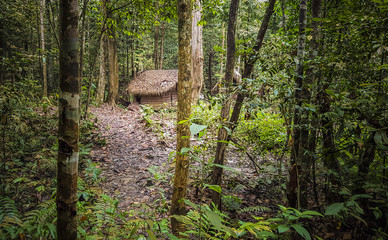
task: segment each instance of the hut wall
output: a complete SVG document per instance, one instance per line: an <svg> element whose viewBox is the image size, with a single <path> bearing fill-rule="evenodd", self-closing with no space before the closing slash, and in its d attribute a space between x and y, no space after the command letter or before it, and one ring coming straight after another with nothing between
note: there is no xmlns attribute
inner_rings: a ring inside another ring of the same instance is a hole
<svg viewBox="0 0 388 240"><path fill-rule="evenodd" d="M176 104L177 99L177 95L176 91L170 91L172 92L167 92L162 95L158 96L154 95L146 96L141 96L140 99L140 104L145 105L149 105L155 108L162 108L165 106L172 106Z"/></svg>

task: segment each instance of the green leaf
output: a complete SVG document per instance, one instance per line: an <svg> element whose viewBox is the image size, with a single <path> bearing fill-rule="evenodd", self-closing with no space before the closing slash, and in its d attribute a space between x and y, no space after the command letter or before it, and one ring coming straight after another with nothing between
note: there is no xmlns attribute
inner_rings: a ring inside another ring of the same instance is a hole
<svg viewBox="0 0 388 240"><path fill-rule="evenodd" d="M315 211L306 211L302 213L301 216L302 217L315 216L319 216L323 217L324 216L320 213Z"/></svg>
<svg viewBox="0 0 388 240"><path fill-rule="evenodd" d="M146 231L148 234L150 239L153 240L157 240L157 239L154 233L150 230L146 230Z"/></svg>
<svg viewBox="0 0 388 240"><path fill-rule="evenodd" d="M181 154L184 154L192 150L193 149L189 148L183 147L181 150Z"/></svg>
<svg viewBox="0 0 388 240"><path fill-rule="evenodd" d="M374 136L374 140L376 144L381 144L382 142L382 136L380 132L376 132Z"/></svg>
<svg viewBox="0 0 388 240"><path fill-rule="evenodd" d="M332 204L326 208L325 215L328 216L335 215L339 213L343 207L344 205L344 203L334 203Z"/></svg>
<svg viewBox="0 0 388 240"><path fill-rule="evenodd" d="M191 135L196 135L200 132L207 128L207 125L201 125L193 123L190 125L190 129Z"/></svg>
<svg viewBox="0 0 388 240"><path fill-rule="evenodd" d="M220 186L218 185L211 185L205 184L204 187L206 187L217 192L217 193L221 193L222 190Z"/></svg>
<svg viewBox="0 0 388 240"><path fill-rule="evenodd" d="M304 227L299 224L292 224L291 226L295 229L297 233L303 237L303 238L307 240L311 240L311 237L309 233Z"/></svg>
<svg viewBox="0 0 388 240"><path fill-rule="evenodd" d="M204 211L211 224L215 226L217 230L222 228L222 218L215 212L211 210L205 208Z"/></svg>
<svg viewBox="0 0 388 240"><path fill-rule="evenodd" d="M284 225L278 225L278 229L279 233L282 233L288 231L290 228L290 226Z"/></svg>
<svg viewBox="0 0 388 240"><path fill-rule="evenodd" d="M240 173L240 172L230 167L218 164L211 164L212 166L216 166L224 169L227 170L231 171L235 173Z"/></svg>

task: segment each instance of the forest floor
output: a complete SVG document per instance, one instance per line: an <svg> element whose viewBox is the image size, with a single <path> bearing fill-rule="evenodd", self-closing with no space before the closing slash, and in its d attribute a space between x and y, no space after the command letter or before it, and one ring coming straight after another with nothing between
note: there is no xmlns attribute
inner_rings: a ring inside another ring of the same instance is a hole
<svg viewBox="0 0 388 240"><path fill-rule="evenodd" d="M119 200L119 209L126 211L142 204L150 204L160 197L160 189L163 189L164 196L169 199L172 193L171 178L173 171L173 165L169 160L170 153L174 151L176 146L175 119L159 119L159 129L164 137L160 138L151 127L146 127L146 122L140 111L140 107L130 107L126 109L104 105L90 109L96 121L99 134L106 140L106 146L96 146L91 152L92 160L99 163L103 171L101 175L104 179L102 188L104 193ZM246 156L240 154L231 146L227 154L228 164L231 170L228 172L223 191L231 197L229 202L223 203L234 210L255 205L267 206L273 208L275 204L282 204L279 186L275 181L270 180L276 172L262 170L260 176L254 170ZM195 186L201 177L198 162L194 162L190 171L191 175L189 197L195 201L198 200L198 190ZM164 175L164 181L155 181L153 174ZM214 149L209 148L208 154L214 154ZM208 202L205 194L202 200ZM232 199L241 199L236 202ZM192 144L197 144L194 140Z"/></svg>
<svg viewBox="0 0 388 240"><path fill-rule="evenodd" d="M103 170L101 174L104 193L119 200L119 208L124 211L132 209L135 205L152 203L160 194L151 187L154 183L150 180L151 174L149 168L161 168L165 167L170 153L174 147L173 143L160 142L155 134L149 129L145 128L145 124L138 107L131 110L124 109L117 107L112 107L108 105L103 105L99 108L94 107L91 111L93 115L97 120L96 124L101 137L105 139L107 145L95 147L91 152L91 156L92 160L98 162Z"/></svg>
<svg viewBox="0 0 388 240"><path fill-rule="evenodd" d="M174 165L170 156L176 148L175 115L173 111L166 118L160 113L145 115L139 106L130 105L127 109L105 105L91 109L99 138L104 139L104 144L96 144L91 152L91 158L94 162L98 162L102 170L101 177L101 188L105 194L120 201L118 207L120 211L147 211L144 206L153 212L159 203L166 204L172 196L172 180ZM245 221L252 221L252 211L257 216L268 218L278 216L279 210L278 205L285 205L284 191L285 185L285 178L284 167L280 176L277 167L277 157L269 154L264 158L248 156L238 151L237 147L229 146L226 156L227 162L227 167L224 171L222 190L223 194L223 210L227 210L230 218ZM193 202L210 204L209 194L205 192L201 195L201 185L208 181L210 169L204 169L215 152L214 140L203 152L202 158L191 162L188 198ZM338 235L343 239L350 239L351 233L349 229L335 230L334 225L326 229L331 223L323 222L323 219L315 219L314 222L309 221L305 222L311 234L315 234L326 239L337 239ZM192 146L200 146L201 142L192 137ZM252 166L253 160L257 163L256 167ZM313 210L319 210L316 205ZM366 239L357 237L353 239Z"/></svg>

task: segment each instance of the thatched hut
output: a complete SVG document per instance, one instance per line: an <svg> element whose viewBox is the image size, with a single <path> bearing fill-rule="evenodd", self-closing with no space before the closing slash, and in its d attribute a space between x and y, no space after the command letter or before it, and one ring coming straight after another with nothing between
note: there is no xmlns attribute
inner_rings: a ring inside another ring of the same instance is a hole
<svg viewBox="0 0 388 240"><path fill-rule="evenodd" d="M127 89L128 93L134 95L134 100L138 103L143 105L147 104L155 108L160 108L164 106L171 106L175 104L177 100L177 92L178 74L178 70L148 70L140 73L132 80Z"/></svg>

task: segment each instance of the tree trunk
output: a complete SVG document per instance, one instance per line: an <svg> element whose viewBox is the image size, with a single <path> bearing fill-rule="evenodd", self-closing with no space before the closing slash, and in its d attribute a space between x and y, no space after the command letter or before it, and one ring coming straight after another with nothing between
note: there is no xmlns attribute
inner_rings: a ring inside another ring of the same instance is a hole
<svg viewBox="0 0 388 240"><path fill-rule="evenodd" d="M283 30L286 35L286 30L287 32L286 27L285 13L285 9L284 0L281 0L281 6L282 16L282 20Z"/></svg>
<svg viewBox="0 0 388 240"><path fill-rule="evenodd" d="M154 70L159 69L159 56L158 52L159 36L159 23L157 24L155 24L154 29L154 64ZM157 0L155 3L155 8L157 11L159 7L159 3ZM159 20L158 14L156 14L155 17L155 22L158 22Z"/></svg>
<svg viewBox="0 0 388 240"><path fill-rule="evenodd" d="M192 27L192 9L191 0L178 0L177 4L178 14L178 72L178 96L177 119L177 140L176 161L172 199L171 200L171 215L186 215L186 208L184 202L179 200L186 198L187 194L187 187L189 168L189 155L181 153L182 148L186 148L190 147L190 132L188 124L182 124L181 121L188 120L191 114L192 78L192 51L191 47ZM174 218L171 218L171 225L173 234L179 237L181 232L184 232L185 228L184 224L178 221Z"/></svg>
<svg viewBox="0 0 388 240"><path fill-rule="evenodd" d="M274 9L274 5L276 0L269 0L269 1L264 17L257 36L256 41L251 54L247 58L242 76L242 79L249 78L252 73L254 65L258 58L258 53L262 46L265 34L268 28L269 23ZM238 121L243 102L245 97L243 93L239 92L236 99L235 105L234 105L232 114L229 121L231 125L232 129L234 129Z"/></svg>
<svg viewBox="0 0 388 240"><path fill-rule="evenodd" d="M211 92L214 95L218 92L223 78L223 73L224 55L222 51L221 53L221 57L219 79L216 84L212 87ZM222 44L221 49L223 50L225 47L225 31L224 22L222 25Z"/></svg>
<svg viewBox="0 0 388 240"><path fill-rule="evenodd" d="M202 35L202 26L198 25L201 19L201 12L202 8L200 0L196 0L193 8L192 31L192 58L193 82L192 99L193 103L197 102L201 93L203 82L203 58Z"/></svg>
<svg viewBox="0 0 388 240"><path fill-rule="evenodd" d="M115 106L118 92L119 85L118 70L118 65L117 44L117 39L115 31L115 27L113 24L108 27L108 31L109 37L107 41L108 43L108 50L109 72L109 90L107 100L110 106ZM108 14L107 19L108 18L112 18L111 14ZM110 9L108 9L108 13L110 12ZM111 2L108 0L107 3Z"/></svg>
<svg viewBox="0 0 388 240"><path fill-rule="evenodd" d="M116 102L116 98L118 93L119 82L118 73L118 66L117 45L117 41L115 36L111 35L108 40L108 48L109 54L108 52L109 64L109 86L108 101L109 105L114 106L115 106ZM111 32L112 34L112 30L111 28Z"/></svg>
<svg viewBox="0 0 388 240"><path fill-rule="evenodd" d="M225 78L225 98L222 106L220 115L221 119L221 126L218 131L218 139L215 156L214 164L222 165L224 164L225 152L227 144L220 141L225 141L228 137L228 132L225 127L229 126L227 121L230 113L231 100L230 93L230 88L233 82L234 67L235 63L236 47L235 41L236 31L237 14L239 5L239 0L232 0L230 6L229 10L229 14L227 38L227 56ZM223 168L216 166L213 167L211 182L212 185L221 185L222 176ZM221 210L221 194L215 191L212 191L211 199L214 204Z"/></svg>
<svg viewBox="0 0 388 240"><path fill-rule="evenodd" d="M166 27L164 23L162 23L161 28L161 34L160 51L159 68L160 70L163 69L163 59L164 43L164 37L165 29Z"/></svg>
<svg viewBox="0 0 388 240"><path fill-rule="evenodd" d="M45 39L46 50L47 60L47 84L48 92L59 89L58 88L58 83L57 78L54 78L54 55L57 55L52 53L52 50L54 46L54 42L53 38L55 37L55 33L53 33L53 28L49 26L47 29L47 36ZM50 4L47 0L46 3L46 20L47 18L49 23L51 26L50 13Z"/></svg>
<svg viewBox="0 0 388 240"><path fill-rule="evenodd" d="M208 87L207 87L209 92L207 93L210 94L211 94L211 89L213 85L212 74L212 64L214 53L213 51L210 51L208 59Z"/></svg>
<svg viewBox="0 0 388 240"><path fill-rule="evenodd" d="M307 163L302 161L302 160L307 148L308 130L308 117L306 112L302 111L302 105L306 102L309 97L309 92L306 88L306 84L303 83L305 48L305 38L306 40L305 30L307 22L307 0L301 0L300 3L299 26L299 33L297 54L295 88L295 98L296 104L294 113L293 134L293 144L291 148L291 169L293 169L295 165L301 169L294 178L290 175L289 179L296 178L296 182L288 182L287 189L287 197L289 206L298 209L301 207L301 201L305 203L305 194L306 186L304 181L300 181L304 178L301 177L302 171L304 176L308 176L310 170ZM294 174L291 170L290 174Z"/></svg>
<svg viewBox="0 0 388 240"><path fill-rule="evenodd" d="M106 38L104 32L101 38L100 43L100 47L99 64L100 62L99 69L99 77L97 90L96 101L98 104L102 104L104 102L105 98L105 91L107 79L106 78Z"/></svg>
<svg viewBox="0 0 388 240"><path fill-rule="evenodd" d="M107 56L106 49L107 42L106 40L105 23L104 25L105 20L104 21L103 19L102 24L103 29L101 29L100 47L99 58L99 77L97 90L96 97L96 101L98 104L102 104L104 102L105 98L105 91L107 79L106 78L106 54ZM101 0L101 5L100 10L104 20L108 17L107 16L106 0Z"/></svg>
<svg viewBox="0 0 388 240"><path fill-rule="evenodd" d="M242 78L247 78L251 75L253 68L254 64L258 57L258 53L262 45L265 34L267 30L270 19L273 12L274 6L276 0L270 0L257 36L257 38L251 54L249 55L247 63L245 66ZM230 129L234 130L235 127L238 120L244 98L244 94L240 92L237 96L236 102L234 106L232 114L229 120L228 125ZM215 163L219 162L224 164L224 153L226 145L225 142L229 140L229 135L225 134L221 135L219 134L218 140L223 141L217 143L216 155L221 159L215 161ZM213 171L212 178L212 183L216 183L221 181L221 176ZM218 143L224 143L225 146L220 145L218 148ZM215 198L214 200L219 202L219 200ZM219 173L222 174L222 169Z"/></svg>
<svg viewBox="0 0 388 240"><path fill-rule="evenodd" d="M79 106L81 86L80 88L79 63L79 54L78 49L79 45L78 30L78 0L60 0L60 85L61 93L59 101L59 118L58 141L58 159L57 166L58 170L57 179L57 236L59 240L64 239L77 239L77 183L79 150L79 122L80 110Z"/></svg>
<svg viewBox="0 0 388 240"><path fill-rule="evenodd" d="M80 73L81 85L82 83L83 77L84 59L84 54L85 36L85 19L88 3L89 0L84 0L81 14L81 24L80 39L81 43L80 41Z"/></svg>
<svg viewBox="0 0 388 240"><path fill-rule="evenodd" d="M45 4L45 0L40 0L40 9L39 13L40 17L40 39L41 43L42 59L42 67L43 85L43 97L47 97L47 63L45 49L45 43L44 24Z"/></svg>

